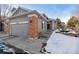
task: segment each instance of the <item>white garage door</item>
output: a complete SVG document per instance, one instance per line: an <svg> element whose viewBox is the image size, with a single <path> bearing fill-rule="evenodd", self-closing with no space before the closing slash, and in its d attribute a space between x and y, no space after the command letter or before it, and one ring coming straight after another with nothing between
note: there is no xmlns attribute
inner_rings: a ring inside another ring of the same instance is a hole
<svg viewBox="0 0 79 59"><path fill-rule="evenodd" d="M21 37L25 37L23 38L27 37L28 27L28 23L24 22L21 22L17 23L11 23L11 27L12 31L11 30L12 34L12 35Z"/></svg>

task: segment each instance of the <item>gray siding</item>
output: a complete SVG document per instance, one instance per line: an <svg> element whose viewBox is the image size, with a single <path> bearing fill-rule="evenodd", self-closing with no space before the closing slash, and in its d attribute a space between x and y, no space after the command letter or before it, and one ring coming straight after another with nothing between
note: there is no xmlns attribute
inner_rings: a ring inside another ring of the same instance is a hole
<svg viewBox="0 0 79 59"><path fill-rule="evenodd" d="M26 16L20 16L22 17L18 17L11 19L10 20L11 23L17 22L28 21L28 17Z"/></svg>
<svg viewBox="0 0 79 59"><path fill-rule="evenodd" d="M47 31L47 22L45 22L45 31Z"/></svg>
<svg viewBox="0 0 79 59"><path fill-rule="evenodd" d="M41 32L42 30L42 19L39 18L38 21L38 32Z"/></svg>
<svg viewBox="0 0 79 59"><path fill-rule="evenodd" d="M40 19L39 17L38 22L38 31L40 32L48 31L47 30L47 22L45 20L45 28L44 29L46 30L43 31L42 26L43 19Z"/></svg>

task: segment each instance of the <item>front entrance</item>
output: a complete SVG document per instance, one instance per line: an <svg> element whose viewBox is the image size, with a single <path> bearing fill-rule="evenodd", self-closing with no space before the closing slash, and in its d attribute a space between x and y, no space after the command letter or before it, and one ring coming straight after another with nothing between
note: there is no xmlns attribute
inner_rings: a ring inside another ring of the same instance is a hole
<svg viewBox="0 0 79 59"><path fill-rule="evenodd" d="M47 24L47 28L49 31L50 27L50 24Z"/></svg>
<svg viewBox="0 0 79 59"><path fill-rule="evenodd" d="M4 31L4 26L2 22L0 22L0 31Z"/></svg>

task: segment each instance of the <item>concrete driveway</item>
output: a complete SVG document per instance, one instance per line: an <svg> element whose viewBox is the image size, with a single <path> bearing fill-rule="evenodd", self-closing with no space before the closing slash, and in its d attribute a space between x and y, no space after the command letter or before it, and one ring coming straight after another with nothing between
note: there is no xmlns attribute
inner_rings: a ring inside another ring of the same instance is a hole
<svg viewBox="0 0 79 59"><path fill-rule="evenodd" d="M36 39L34 40L24 39L20 37L16 37L12 38L3 40L5 41L3 42L8 43L16 47L30 52L36 54L40 54L40 50L43 42L47 42L47 40L43 39Z"/></svg>
<svg viewBox="0 0 79 59"><path fill-rule="evenodd" d="M2 39L3 42L4 40L4 42L12 45L16 47L30 52L36 54L40 54L40 50L41 50L42 43L46 43L47 41L47 39L45 38L41 38L33 40L26 39L22 37L18 37L14 36L15 37L12 36L8 37L8 35L7 37L5 33L5 35L3 34L4 35L0 34L0 35L4 36L2 38L0 36L0 39Z"/></svg>

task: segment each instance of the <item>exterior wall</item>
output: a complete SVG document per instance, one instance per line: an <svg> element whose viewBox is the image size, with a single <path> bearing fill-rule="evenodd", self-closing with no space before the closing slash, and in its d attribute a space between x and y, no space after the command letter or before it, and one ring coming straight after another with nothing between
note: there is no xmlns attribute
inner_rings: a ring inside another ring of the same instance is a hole
<svg viewBox="0 0 79 59"><path fill-rule="evenodd" d="M54 22L54 30L58 29L57 28L56 22Z"/></svg>
<svg viewBox="0 0 79 59"><path fill-rule="evenodd" d="M56 25L55 21L48 21L47 25L48 24L50 24L50 30L55 30L56 29Z"/></svg>
<svg viewBox="0 0 79 59"><path fill-rule="evenodd" d="M44 31L47 31L47 23L48 22L44 21Z"/></svg>
<svg viewBox="0 0 79 59"><path fill-rule="evenodd" d="M26 16L21 16L16 18L10 19L11 21L9 22L13 23L18 22L28 21L28 17Z"/></svg>
<svg viewBox="0 0 79 59"><path fill-rule="evenodd" d="M55 30L56 28L56 26L55 21L52 21L52 30Z"/></svg>
<svg viewBox="0 0 79 59"><path fill-rule="evenodd" d="M28 15L29 22L28 27L28 37L34 39L32 38L37 38L38 36L38 16L35 14L30 14L32 15Z"/></svg>
<svg viewBox="0 0 79 59"><path fill-rule="evenodd" d="M38 21L38 32L40 33L42 30L42 19L39 18Z"/></svg>
<svg viewBox="0 0 79 59"><path fill-rule="evenodd" d="M51 20L50 24L50 28L52 31L52 24L53 24Z"/></svg>
<svg viewBox="0 0 79 59"><path fill-rule="evenodd" d="M47 30L47 22L40 18L38 20L38 30L39 34L41 32L43 32ZM44 25L43 23L44 21ZM45 28L42 28L43 27Z"/></svg>
<svg viewBox="0 0 79 59"><path fill-rule="evenodd" d="M47 30L47 22L40 18L38 18L38 16L36 14L30 14L27 16L16 17L16 18L9 19L11 21L4 23L6 25L4 26L5 29L4 31L10 34L12 34L12 24L18 23L18 22L24 22L25 21L25 22L28 21L28 23L26 27L27 29L26 29L29 38L35 38L38 37L38 34L39 32L43 32ZM44 21L44 30L42 28L43 25L42 24L43 21ZM30 23L30 20L32 20L33 23ZM17 26L18 27L17 25L15 25L13 26L15 29L16 27L14 27L14 26ZM25 25L24 28L25 28ZM15 30L15 31L17 31ZM20 27L19 27L20 28ZM22 28L22 27L21 27Z"/></svg>

